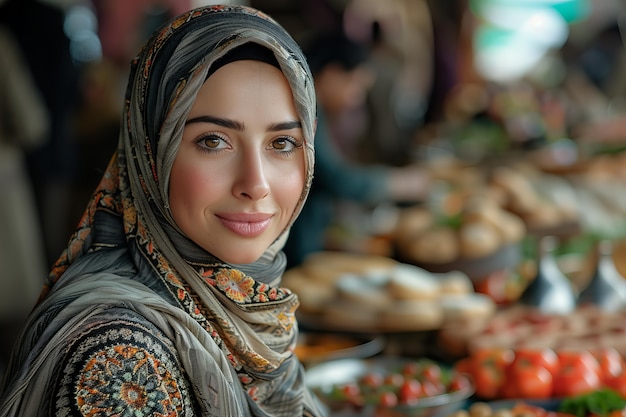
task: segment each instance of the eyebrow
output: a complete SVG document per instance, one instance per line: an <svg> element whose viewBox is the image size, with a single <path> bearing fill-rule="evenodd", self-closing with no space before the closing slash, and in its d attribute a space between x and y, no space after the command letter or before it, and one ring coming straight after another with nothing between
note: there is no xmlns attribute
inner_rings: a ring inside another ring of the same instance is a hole
<svg viewBox="0 0 626 417"><path fill-rule="evenodd" d="M185 123L185 125L196 123L210 123L227 128L239 131L244 131L244 124L230 119L226 119L208 115L204 115L188 119ZM302 128L301 122L296 120L276 123L269 126L269 131L274 131L289 130L298 128Z"/></svg>
<svg viewBox="0 0 626 417"><path fill-rule="evenodd" d="M194 123L212 123L226 128L240 131L244 129L244 124L236 121L219 117L205 115L191 118L185 122L185 126ZM299 120L291 120L287 122L273 123L268 130L272 132L276 132L281 130L300 129L303 127Z"/></svg>

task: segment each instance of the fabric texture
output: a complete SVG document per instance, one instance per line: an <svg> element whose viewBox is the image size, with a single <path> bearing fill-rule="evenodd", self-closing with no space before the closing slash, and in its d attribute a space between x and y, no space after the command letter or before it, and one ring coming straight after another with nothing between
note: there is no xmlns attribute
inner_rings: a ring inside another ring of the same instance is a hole
<svg viewBox="0 0 626 417"><path fill-rule="evenodd" d="M132 62L118 148L64 253L54 266L14 354L1 389L0 416L91 416L112 415L155 416L279 416L322 415L319 405L304 385L304 369L293 353L298 331L295 313L299 303L296 295L279 284L286 264L282 250L289 227L256 263L245 265L229 265L212 256L185 237L172 220L168 200L169 175L180 142L186 117L212 64L232 49L251 41L271 49L290 85L305 137L307 182L291 223L298 216L311 185L313 166L313 139L315 120L315 97L311 75L298 45L275 21L257 10L242 6L207 6L184 13L157 31Z"/></svg>

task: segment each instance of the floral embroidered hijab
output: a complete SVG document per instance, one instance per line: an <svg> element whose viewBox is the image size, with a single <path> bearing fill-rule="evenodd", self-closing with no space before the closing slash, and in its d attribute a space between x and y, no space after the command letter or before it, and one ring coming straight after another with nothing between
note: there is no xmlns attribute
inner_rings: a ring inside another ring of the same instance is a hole
<svg viewBox="0 0 626 417"><path fill-rule="evenodd" d="M295 313L298 303L296 295L278 285L286 263L282 251L288 228L256 263L245 265L229 265L205 252L182 234L173 221L168 204L169 175L180 143L186 117L213 63L233 49L252 41L271 50L290 85L304 133L307 182L291 222L297 217L311 185L313 166L313 141L315 118L315 98L312 77L299 47L284 29L269 17L254 9L240 6L208 6L189 11L173 20L154 34L132 62L118 147L66 250L54 265L7 374L3 403L6 409L14 409L46 389L46 372L54 372L46 360L62 354L65 336L73 334L88 322L88 315L117 306L137 310L172 339L204 415L318 415L316 405L304 386L302 367L292 352L297 336Z"/></svg>

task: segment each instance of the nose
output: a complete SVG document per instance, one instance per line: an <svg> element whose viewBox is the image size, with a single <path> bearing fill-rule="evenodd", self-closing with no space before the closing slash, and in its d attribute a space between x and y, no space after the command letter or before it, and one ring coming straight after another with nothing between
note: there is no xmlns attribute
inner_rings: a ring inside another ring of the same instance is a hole
<svg viewBox="0 0 626 417"><path fill-rule="evenodd" d="M236 163L241 164L238 168L238 175L233 187L233 193L235 197L253 200L260 200L269 194L270 187L266 177L265 169L261 155L255 153L251 153L246 155Z"/></svg>

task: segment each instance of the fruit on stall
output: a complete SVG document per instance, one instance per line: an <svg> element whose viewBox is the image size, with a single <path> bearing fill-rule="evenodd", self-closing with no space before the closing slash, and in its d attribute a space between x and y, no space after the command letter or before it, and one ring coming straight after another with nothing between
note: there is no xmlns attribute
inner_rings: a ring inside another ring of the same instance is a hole
<svg viewBox="0 0 626 417"><path fill-rule="evenodd" d="M426 404L432 400L432 405L440 405L447 401L446 396L460 394L464 397L469 396L472 392L472 383L468 376L432 360L424 358L416 358L399 361L393 366L369 369L349 380L344 382L330 384L322 388L312 388L323 402L329 405L331 409L359 409L363 407L372 407L380 409L399 407L415 407Z"/></svg>
<svg viewBox="0 0 626 417"><path fill-rule="evenodd" d="M614 348L600 347L594 350L570 348L554 349L543 347L514 349L490 347L476 350L469 356L459 360L454 364L457 371L467 373L474 380L476 397L483 400L506 399L538 399L561 398L585 394L604 388L613 388L625 390L618 385L626 380L626 366L623 358Z"/></svg>

